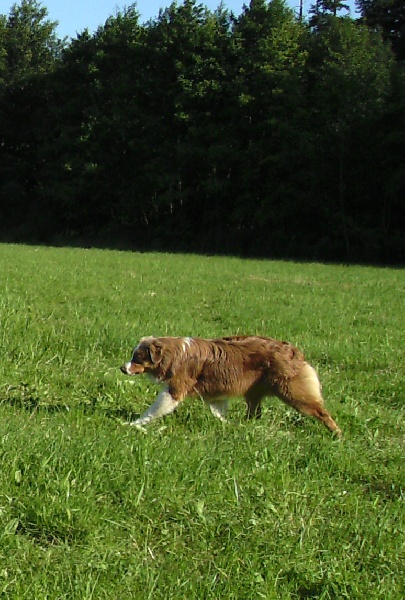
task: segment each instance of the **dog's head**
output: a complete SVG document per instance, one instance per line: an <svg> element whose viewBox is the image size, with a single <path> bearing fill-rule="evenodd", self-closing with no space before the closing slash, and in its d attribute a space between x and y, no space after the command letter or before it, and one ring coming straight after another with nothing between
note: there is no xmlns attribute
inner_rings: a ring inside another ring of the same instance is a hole
<svg viewBox="0 0 405 600"><path fill-rule="evenodd" d="M121 367L121 371L125 374L130 375L135 375L149 372L155 370L158 366L162 358L163 347L159 340L151 336L142 338L139 343L134 349L132 357L130 361L126 363Z"/></svg>

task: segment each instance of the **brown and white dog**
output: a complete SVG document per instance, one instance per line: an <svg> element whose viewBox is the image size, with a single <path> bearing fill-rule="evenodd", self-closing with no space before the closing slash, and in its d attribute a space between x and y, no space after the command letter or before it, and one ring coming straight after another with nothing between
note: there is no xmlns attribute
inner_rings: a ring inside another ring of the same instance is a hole
<svg viewBox="0 0 405 600"><path fill-rule="evenodd" d="M198 396L208 403L213 414L222 421L226 419L228 397L244 396L247 404L247 418L261 417L261 399L266 396L276 396L302 414L314 417L320 421L332 432L340 437L342 431L324 407L319 379L313 367L306 362L302 353L290 343L253 335L249 336L234 336L216 339L209 339L182 337L143 337L135 348L131 360L121 367L121 371L128 375L147 373L165 386L156 400L139 418L129 424L140 428L154 419L172 413L187 396Z"/></svg>

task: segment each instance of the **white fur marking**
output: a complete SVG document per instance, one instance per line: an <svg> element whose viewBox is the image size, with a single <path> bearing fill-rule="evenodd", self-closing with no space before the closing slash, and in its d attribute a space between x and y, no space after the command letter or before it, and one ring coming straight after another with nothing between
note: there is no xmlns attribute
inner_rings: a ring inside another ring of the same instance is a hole
<svg viewBox="0 0 405 600"><path fill-rule="evenodd" d="M162 417L171 413L176 409L180 402L175 400L167 390L162 390L155 401L139 418L134 421L129 423L130 426L141 427L147 424L154 419Z"/></svg>
<svg viewBox="0 0 405 600"><path fill-rule="evenodd" d="M141 338L138 344L137 344L133 350L133 354L138 350L143 343L151 341L154 339L153 336L145 336Z"/></svg>
<svg viewBox="0 0 405 600"><path fill-rule="evenodd" d="M227 399L223 399L215 402L211 402L209 403L210 409L213 415L220 419L221 421L226 423L227 422L226 418L228 406L228 401Z"/></svg>
<svg viewBox="0 0 405 600"><path fill-rule="evenodd" d="M192 342L192 338L188 337L184 337L186 338L183 338L182 350L184 354L186 351L186 349L190 347Z"/></svg>

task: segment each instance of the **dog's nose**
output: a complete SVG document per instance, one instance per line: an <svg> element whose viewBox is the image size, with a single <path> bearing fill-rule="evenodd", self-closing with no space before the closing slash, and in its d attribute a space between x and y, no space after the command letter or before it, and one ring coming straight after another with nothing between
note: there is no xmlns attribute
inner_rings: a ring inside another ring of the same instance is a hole
<svg viewBox="0 0 405 600"><path fill-rule="evenodd" d="M125 373L123 374L129 374L127 373L127 369L126 365L122 365L120 368L121 372Z"/></svg>

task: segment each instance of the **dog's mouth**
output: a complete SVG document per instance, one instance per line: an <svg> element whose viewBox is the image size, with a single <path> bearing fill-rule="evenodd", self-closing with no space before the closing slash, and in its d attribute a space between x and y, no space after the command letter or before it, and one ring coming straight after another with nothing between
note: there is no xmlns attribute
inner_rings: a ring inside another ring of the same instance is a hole
<svg viewBox="0 0 405 600"><path fill-rule="evenodd" d="M146 368L142 365L137 363L132 362L128 362L121 366L120 369L124 374L129 375L133 375L142 374Z"/></svg>

